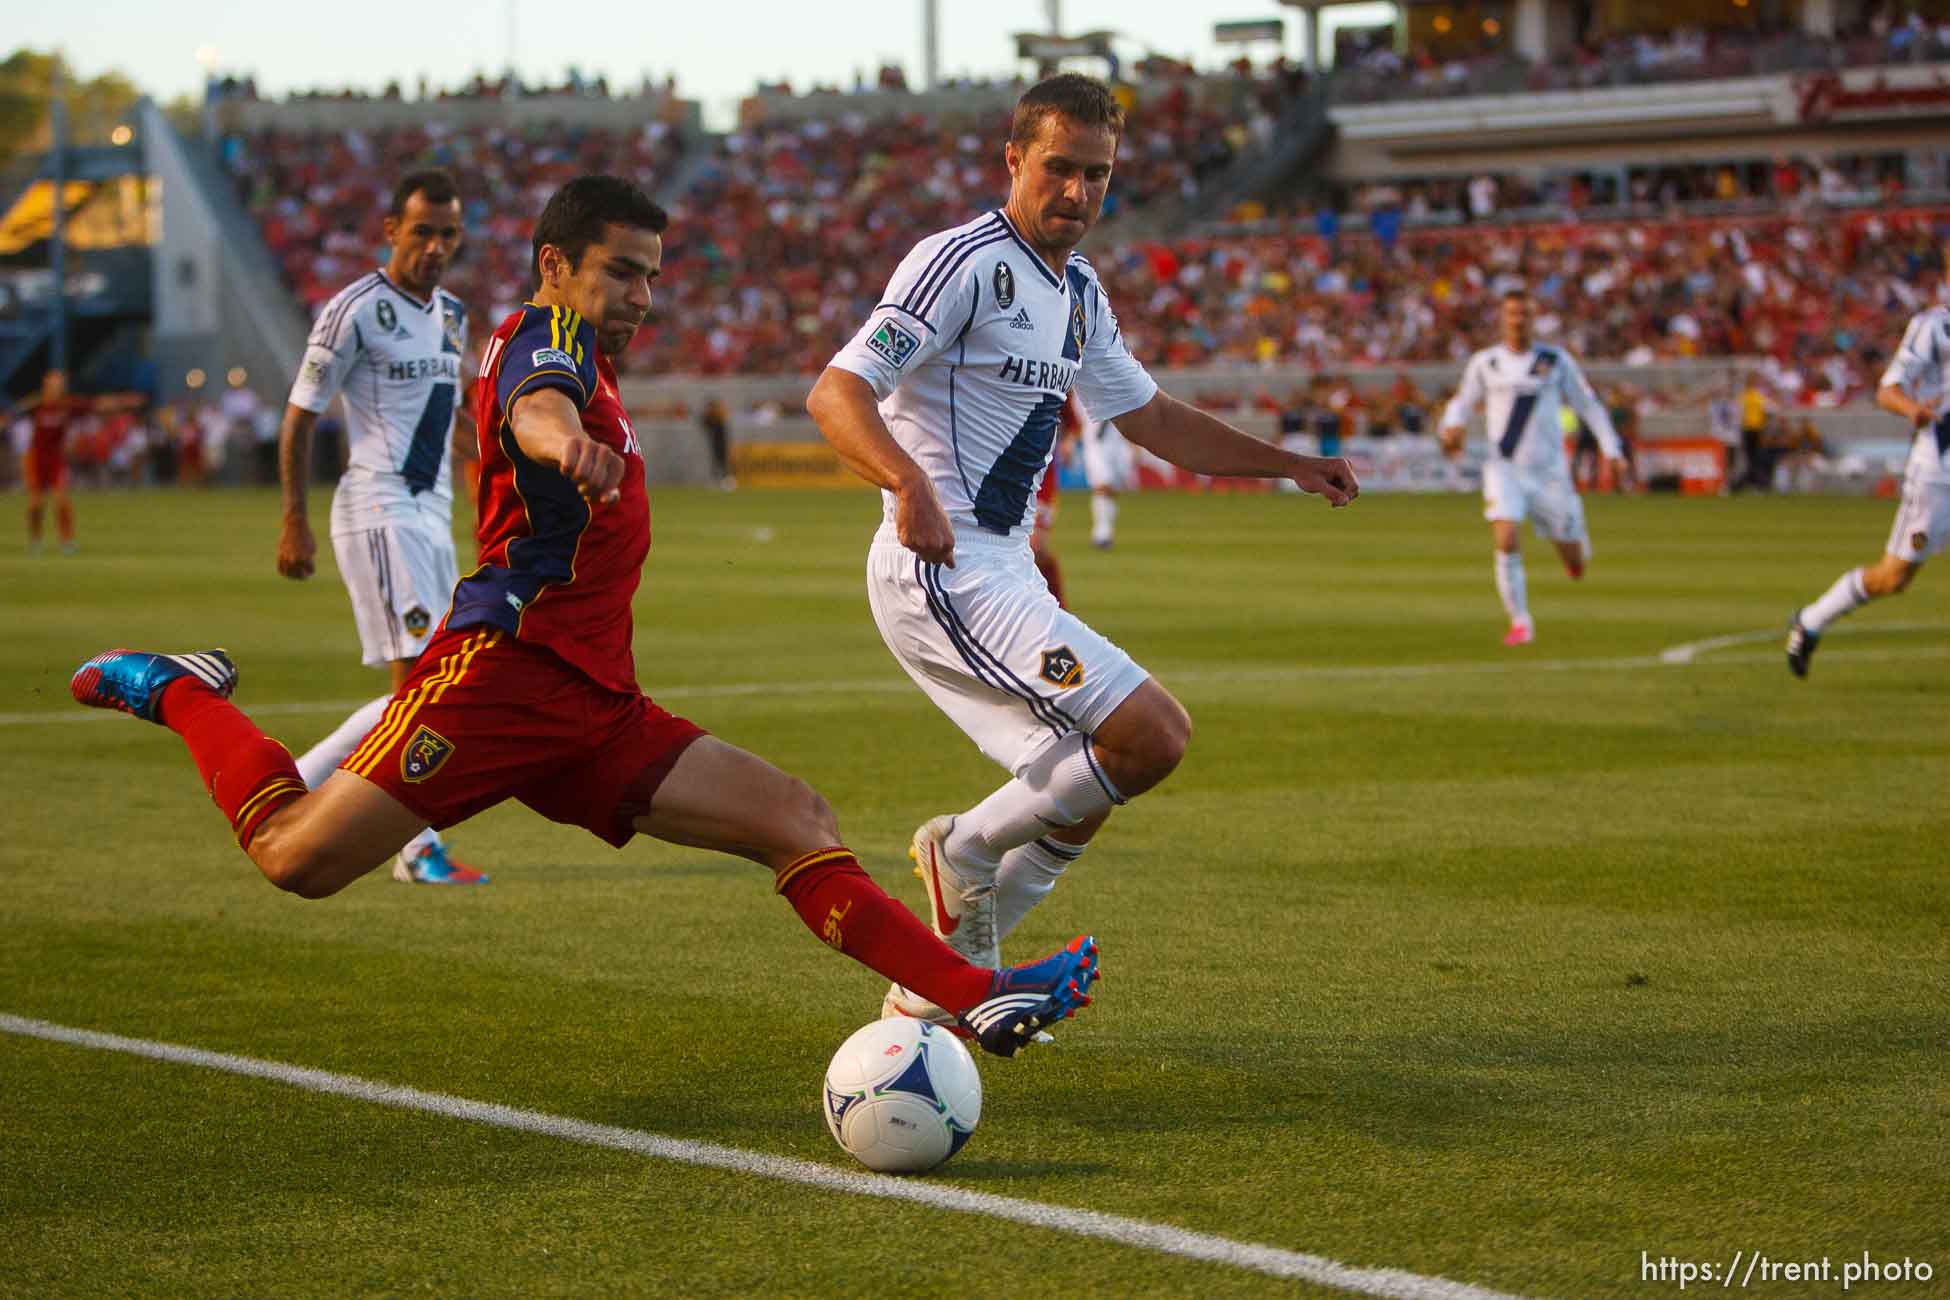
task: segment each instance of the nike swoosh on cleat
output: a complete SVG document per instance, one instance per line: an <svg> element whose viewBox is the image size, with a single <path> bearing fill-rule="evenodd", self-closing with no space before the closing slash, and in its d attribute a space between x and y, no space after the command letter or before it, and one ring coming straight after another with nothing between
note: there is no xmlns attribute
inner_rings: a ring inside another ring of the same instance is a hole
<svg viewBox="0 0 1950 1300"><path fill-rule="evenodd" d="M928 879L930 898L934 908L936 927L942 937L950 936L958 929L960 917L948 915L944 904L935 847L931 840L929 847Z"/></svg>

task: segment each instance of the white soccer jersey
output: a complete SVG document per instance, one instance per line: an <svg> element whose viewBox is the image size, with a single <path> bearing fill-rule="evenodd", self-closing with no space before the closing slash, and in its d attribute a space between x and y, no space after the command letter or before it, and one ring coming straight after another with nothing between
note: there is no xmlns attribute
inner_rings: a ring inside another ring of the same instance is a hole
<svg viewBox="0 0 1950 1300"><path fill-rule="evenodd" d="M1005 535L1032 523L1034 493L1051 455L1065 398L1074 385L1087 417L1107 421L1149 402L1158 386L1129 351L1096 273L1082 256L1072 254L1060 277L1030 248L1000 210L925 239L900 263L880 303L854 338L831 362L872 384L883 419L895 439L928 475L952 522ZM885 519L894 520L895 498L885 493Z"/></svg>
<svg viewBox="0 0 1950 1300"><path fill-rule="evenodd" d="M1566 468L1559 405L1566 404L1579 414L1596 437L1604 456L1618 457L1622 447L1608 414L1573 359L1559 348L1537 345L1519 353L1500 344L1474 352L1466 365L1460 386L1443 414L1443 426L1463 425L1479 403L1486 403L1486 422L1493 460L1508 461L1529 470Z"/></svg>
<svg viewBox="0 0 1950 1300"><path fill-rule="evenodd" d="M1908 464L1910 476L1937 482L1950 482L1950 392L1945 392L1944 363L1950 356L1950 309L1935 305L1913 316L1898 347L1880 381L1882 386L1900 386L1914 401L1933 408L1938 418L1932 427L1919 430Z"/></svg>
<svg viewBox="0 0 1950 1300"><path fill-rule="evenodd" d="M450 445L455 411L461 400L460 366L466 342L466 308L457 297L440 289L424 304L401 290L379 271L354 282L331 299L317 318L289 402L311 412L322 412L336 394L344 396L349 428L348 468L340 484L340 495L361 509L433 503L444 518L451 508Z"/></svg>

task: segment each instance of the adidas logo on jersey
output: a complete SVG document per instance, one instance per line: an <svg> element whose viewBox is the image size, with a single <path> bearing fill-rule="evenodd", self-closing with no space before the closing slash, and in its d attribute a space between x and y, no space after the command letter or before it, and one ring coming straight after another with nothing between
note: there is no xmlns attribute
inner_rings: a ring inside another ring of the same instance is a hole
<svg viewBox="0 0 1950 1300"><path fill-rule="evenodd" d="M1010 320L1010 328L1018 330L1026 330L1033 331L1035 327L1026 307L1018 309L1017 314Z"/></svg>

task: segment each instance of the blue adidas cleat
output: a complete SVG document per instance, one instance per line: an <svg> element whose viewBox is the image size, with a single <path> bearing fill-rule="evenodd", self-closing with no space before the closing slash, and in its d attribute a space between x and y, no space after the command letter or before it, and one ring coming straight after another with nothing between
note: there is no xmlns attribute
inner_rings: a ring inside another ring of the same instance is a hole
<svg viewBox="0 0 1950 1300"><path fill-rule="evenodd" d="M1092 1003L1089 991L1099 974L1098 944L1092 936L1079 936L1058 952L1035 962L996 971L989 997L960 1015L959 1022L989 1053L1011 1058L1019 1048L1035 1040L1042 1027L1073 1016L1077 1010Z"/></svg>
<svg viewBox="0 0 1950 1300"><path fill-rule="evenodd" d="M486 884L489 878L486 874L451 858L443 842L435 842L410 853L404 849L396 856L392 874L395 880L402 883L462 885Z"/></svg>
<svg viewBox="0 0 1950 1300"><path fill-rule="evenodd" d="M222 696L229 697L238 679L237 669L222 649L176 655L118 649L101 653L83 664L71 678L70 689L77 702L92 707L117 709L158 724L157 709L165 687L182 678L191 676Z"/></svg>

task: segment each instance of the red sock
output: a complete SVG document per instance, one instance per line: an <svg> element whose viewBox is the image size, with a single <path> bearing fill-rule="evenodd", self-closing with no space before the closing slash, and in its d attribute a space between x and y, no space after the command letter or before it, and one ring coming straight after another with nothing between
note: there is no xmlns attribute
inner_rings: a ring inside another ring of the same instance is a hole
<svg viewBox="0 0 1950 1300"><path fill-rule="evenodd" d="M847 848L836 846L804 855L777 872L775 888L798 912L805 924L829 946L950 1011L960 1013L988 997L994 972L973 966L941 940L906 907L888 896L867 874Z"/></svg>
<svg viewBox="0 0 1950 1300"><path fill-rule="evenodd" d="M230 820L239 844L247 849L252 835L268 816L307 792L288 749L262 733L248 717L217 692L187 676L166 687L157 716L184 740L214 801Z"/></svg>
<svg viewBox="0 0 1950 1300"><path fill-rule="evenodd" d="M66 501L60 501L56 507L56 521L58 536L63 543L71 542L74 537L74 519L72 505Z"/></svg>

